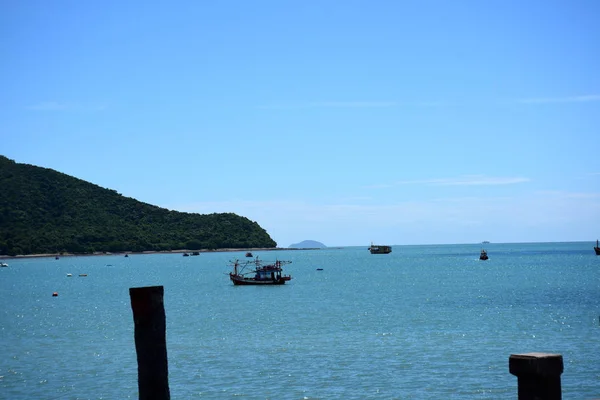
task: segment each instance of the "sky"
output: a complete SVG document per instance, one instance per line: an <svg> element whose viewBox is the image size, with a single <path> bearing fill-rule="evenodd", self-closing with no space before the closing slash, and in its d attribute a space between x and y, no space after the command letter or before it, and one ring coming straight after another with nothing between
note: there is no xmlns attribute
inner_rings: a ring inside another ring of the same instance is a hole
<svg viewBox="0 0 600 400"><path fill-rule="evenodd" d="M317 240L328 246L394 245L499 242L595 241L600 235L600 4L595 0L455 0L384 0L126 1L56 1L0 0L0 154L19 162L54 169L139 200L173 210L197 213L232 212L258 222L282 248L304 240Z"/></svg>

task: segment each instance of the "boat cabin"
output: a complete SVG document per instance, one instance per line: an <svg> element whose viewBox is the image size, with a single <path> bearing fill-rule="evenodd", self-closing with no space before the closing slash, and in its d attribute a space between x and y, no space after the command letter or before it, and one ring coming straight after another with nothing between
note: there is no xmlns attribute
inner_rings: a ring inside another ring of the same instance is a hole
<svg viewBox="0 0 600 400"><path fill-rule="evenodd" d="M254 279L258 281L263 281L274 280L272 281L280 280L281 278L282 269L278 267L272 266L266 266L261 268L257 268L255 274Z"/></svg>

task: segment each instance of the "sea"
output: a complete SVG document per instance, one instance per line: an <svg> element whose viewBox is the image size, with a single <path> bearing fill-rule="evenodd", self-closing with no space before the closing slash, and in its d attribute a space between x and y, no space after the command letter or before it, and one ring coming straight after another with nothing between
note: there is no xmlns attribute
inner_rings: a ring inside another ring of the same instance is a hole
<svg viewBox="0 0 600 400"><path fill-rule="evenodd" d="M138 399L138 370L129 287L163 286L170 395L176 399L517 399L517 378L509 373L509 355L534 352L562 354L565 368L561 378L563 399L600 399L600 256L594 255L593 242L430 245L394 245L390 255L371 255L366 246L302 250L254 251L254 255L266 261L287 260L284 272L292 275L292 280L281 286L234 286L228 276L231 260L245 260L244 252L213 252L187 257L177 254L116 255L5 259L10 267L0 269L0 399ZM489 261L478 260L482 245L488 251Z"/></svg>

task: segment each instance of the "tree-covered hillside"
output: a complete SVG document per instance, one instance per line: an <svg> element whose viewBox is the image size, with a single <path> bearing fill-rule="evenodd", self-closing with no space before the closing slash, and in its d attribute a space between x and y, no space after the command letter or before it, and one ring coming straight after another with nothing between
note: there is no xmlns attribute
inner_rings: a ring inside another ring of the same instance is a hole
<svg viewBox="0 0 600 400"><path fill-rule="evenodd" d="M0 155L0 254L11 255L56 253L60 252L79 253L133 251L158 251L182 249L194 250L228 248L271 248L277 245L264 229L255 222L232 213L196 214L171 211L122 196L116 192L50 169L15 162Z"/></svg>

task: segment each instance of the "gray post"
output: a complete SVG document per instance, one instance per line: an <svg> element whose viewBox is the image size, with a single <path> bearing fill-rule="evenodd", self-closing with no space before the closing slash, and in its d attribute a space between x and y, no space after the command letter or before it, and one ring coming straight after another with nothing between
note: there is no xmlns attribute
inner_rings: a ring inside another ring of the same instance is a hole
<svg viewBox="0 0 600 400"><path fill-rule="evenodd" d="M168 368L166 344L166 321L163 298L164 292L163 286L129 288L135 330L134 333L138 365L138 384L140 400L170 400L170 395L168 383Z"/></svg>
<svg viewBox="0 0 600 400"><path fill-rule="evenodd" d="M512 354L509 358L509 372L518 377L518 400L561 400L562 396L561 389L561 375L564 369L562 355L558 354L536 353L528 353L524 354Z"/></svg>

